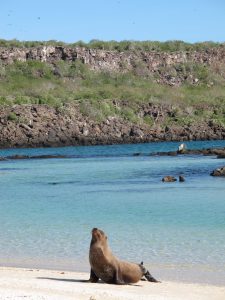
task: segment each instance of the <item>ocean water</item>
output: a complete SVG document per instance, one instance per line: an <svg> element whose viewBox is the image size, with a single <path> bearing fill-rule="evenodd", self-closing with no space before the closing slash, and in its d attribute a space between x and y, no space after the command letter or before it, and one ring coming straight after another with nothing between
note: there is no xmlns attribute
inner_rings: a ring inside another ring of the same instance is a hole
<svg viewBox="0 0 225 300"><path fill-rule="evenodd" d="M0 156L19 154L37 155L46 154L59 154L72 155L72 158L58 159L40 159L0 161L0 265L35 268L49 268L80 271L89 271L88 254L92 227L98 227L106 232L112 250L119 258L137 262L143 261L155 277L162 280L174 280L209 283L225 285L225 178L215 178L208 175L212 170L225 164L225 160L210 156L183 156L171 157L149 156L149 154L158 151L172 151L178 148L179 143L172 142L146 144L103 146L0 150ZM188 148L225 147L225 141L186 142ZM164 183L161 180L164 175L185 176L186 182ZM132 156L138 152L141 156Z"/></svg>

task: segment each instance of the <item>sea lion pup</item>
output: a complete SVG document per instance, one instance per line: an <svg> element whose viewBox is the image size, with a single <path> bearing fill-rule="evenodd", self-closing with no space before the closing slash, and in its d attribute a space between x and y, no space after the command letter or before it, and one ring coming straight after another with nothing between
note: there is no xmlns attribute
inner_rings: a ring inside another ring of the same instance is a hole
<svg viewBox="0 0 225 300"><path fill-rule="evenodd" d="M112 284L129 284L138 282L144 275L148 281L154 282L158 282L145 268L142 263L138 264L122 261L116 258L112 253L108 245L107 237L103 231L97 228L93 228L92 233L92 237L90 246L89 257L91 268L89 281L95 283L100 279L107 283Z"/></svg>

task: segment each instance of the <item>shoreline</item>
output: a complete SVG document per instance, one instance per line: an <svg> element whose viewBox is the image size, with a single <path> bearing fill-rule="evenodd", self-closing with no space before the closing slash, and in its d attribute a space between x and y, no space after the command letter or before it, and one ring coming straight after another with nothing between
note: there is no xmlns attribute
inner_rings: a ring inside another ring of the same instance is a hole
<svg viewBox="0 0 225 300"><path fill-rule="evenodd" d="M154 277L161 282L178 282L183 284L187 284L210 285L220 287L225 287L225 280L224 280L225 269L219 267L215 267L204 265L199 265L177 264L179 265L169 264L165 265L159 264L146 264L147 268ZM82 263L76 261L69 263L70 262L64 263L50 264L46 264L46 262L40 264L30 263L12 263L4 264L0 259L0 269L25 270L39 270L56 272L75 273L89 274L90 268L89 262Z"/></svg>
<svg viewBox="0 0 225 300"><path fill-rule="evenodd" d="M142 299L169 300L187 299L198 300L220 300L224 299L225 290L225 286L217 286L209 284L199 284L175 282L167 281L157 284L141 281L134 285L128 285L122 286L105 284L101 282L95 284L86 282L89 278L89 274L82 272L59 271L55 270L31 269L4 267L0 267L0 300L7 299L15 300L23 298L34 300L63 300L67 299L92 300L112 300L120 299L126 300L131 299L138 300Z"/></svg>
<svg viewBox="0 0 225 300"><path fill-rule="evenodd" d="M168 151L159 151L146 153L138 152L133 152L129 154L126 154L126 156L169 156L188 155L192 155L215 156L220 159L225 157L225 147L208 147L210 148L192 149L188 149ZM29 154L22 154L4 155L0 155L0 161L14 160L41 159L61 159L78 158L82 158L86 157L85 155L81 154L65 154L49 153L47 154L39 154L33 155ZM5 148L1 149L0 147L0 152L6 150L18 150L25 149L29 150L34 149L48 149L44 148L40 147L42 148ZM106 145L92 145L95 146L108 146ZM118 145L122 145L120 144L115 144L114 146ZM49 149L53 149L52 147L47 148ZM111 156L106 154L105 154L105 156ZM122 144L125 145L129 145L127 144ZM139 145L137 144L132 144L135 145ZM59 147L55 147L53 148L57 148Z"/></svg>
<svg viewBox="0 0 225 300"><path fill-rule="evenodd" d="M54 148L58 148L84 146L111 146L122 145L145 144L151 143L174 142L180 143L193 142L216 141L220 140L223 141L225 140L224 136L216 135L213 137L206 136L201 138L196 139L188 138L190 137L178 136L172 139L169 135L167 138L166 133L164 136L159 138L151 136L141 137L131 137L131 136L123 138L112 137L111 139L104 137L96 139L96 137L88 137L78 136L74 138L69 138L63 142L56 140L40 142L35 143L24 141L23 136L21 140L10 141L10 136L2 138L3 142L0 141L0 150L15 149L27 149ZM3 140L7 139L7 141Z"/></svg>
<svg viewBox="0 0 225 300"><path fill-rule="evenodd" d="M211 286L225 287L225 271L223 266L219 265L215 266L204 264L170 264L149 263L145 264L145 266L156 279L162 282L178 282L184 284L213 285ZM71 260L65 262L65 260L57 261L57 263L49 263L42 259L41 262L24 262L4 263L3 260L0 260L0 268L9 269L13 269L38 270L58 272L73 273L84 273L89 275L90 267L88 260L82 261L84 262Z"/></svg>

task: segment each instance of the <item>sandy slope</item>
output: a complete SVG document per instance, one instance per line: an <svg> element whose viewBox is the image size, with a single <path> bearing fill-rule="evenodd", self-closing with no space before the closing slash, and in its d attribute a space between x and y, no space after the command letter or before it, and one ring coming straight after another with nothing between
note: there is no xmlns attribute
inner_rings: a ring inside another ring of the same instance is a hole
<svg viewBox="0 0 225 300"><path fill-rule="evenodd" d="M190 284L171 282L165 282L156 284L142 281L134 286L124 286L108 285L103 283L93 284L84 281L90 276L86 273L62 272L58 271L42 270L16 269L14 268L0 268L0 299L15 300L27 299L40 300L62 300L66 299L93 300L99 300L136 299L140 300L144 299L159 300L181 299L186 300L208 299L213 300L225 300L225 287L221 287L205 285Z"/></svg>

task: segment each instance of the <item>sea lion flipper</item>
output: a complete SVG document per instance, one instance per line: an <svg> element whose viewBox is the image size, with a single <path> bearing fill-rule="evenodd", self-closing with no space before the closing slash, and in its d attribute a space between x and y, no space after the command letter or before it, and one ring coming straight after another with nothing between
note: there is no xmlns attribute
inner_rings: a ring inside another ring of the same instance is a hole
<svg viewBox="0 0 225 300"><path fill-rule="evenodd" d="M150 273L148 270L144 275L147 280L151 282L156 282L156 283L161 281L156 280Z"/></svg>
<svg viewBox="0 0 225 300"><path fill-rule="evenodd" d="M161 282L157 280L156 280L144 266L142 261L139 265L143 273L143 275L148 281L153 282Z"/></svg>
<svg viewBox="0 0 225 300"><path fill-rule="evenodd" d="M90 271L90 277L89 282L93 283L97 283L99 279L99 276L98 278L92 269Z"/></svg>
<svg viewBox="0 0 225 300"><path fill-rule="evenodd" d="M115 284L121 285L125 285L126 283L123 281L119 279L115 281Z"/></svg>

